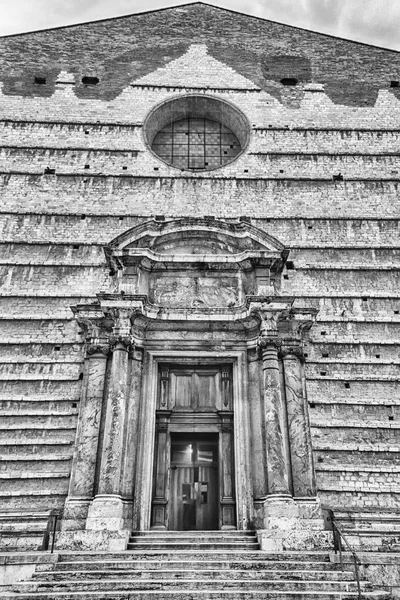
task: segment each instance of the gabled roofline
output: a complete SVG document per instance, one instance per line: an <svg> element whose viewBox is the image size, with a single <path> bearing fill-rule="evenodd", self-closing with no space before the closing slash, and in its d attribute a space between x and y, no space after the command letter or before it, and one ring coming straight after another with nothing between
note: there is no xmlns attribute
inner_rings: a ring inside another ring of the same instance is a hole
<svg viewBox="0 0 400 600"><path fill-rule="evenodd" d="M126 14L115 17L111 17L89 21L60 26L41 29L2 36L0 36L0 41L3 39L38 33L63 29L67 29L80 26L107 22L108 21L114 21L130 17L139 16L152 13L161 12L173 9L196 5L204 5L219 10L243 16L260 21L284 26L295 30L324 36L336 40L340 40L354 44L395 53L400 55L400 50L393 49L375 45L325 33L292 25L278 21L274 21L232 9L230 9L199 0L195 2L188 2L180 4L176 4L166 7Z"/></svg>

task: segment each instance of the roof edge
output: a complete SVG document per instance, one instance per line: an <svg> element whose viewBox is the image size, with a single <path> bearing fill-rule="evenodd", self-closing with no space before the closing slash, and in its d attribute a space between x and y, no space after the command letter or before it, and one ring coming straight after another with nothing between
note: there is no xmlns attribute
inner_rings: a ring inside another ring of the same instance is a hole
<svg viewBox="0 0 400 600"><path fill-rule="evenodd" d="M0 40L10 38L63 29L67 29L80 26L107 22L108 21L114 21L138 15L142 15L196 5L204 5L212 8L258 20L264 22L272 23L288 27L295 30L324 36L335 40L339 40L388 52L392 52L396 54L400 54L400 50L389 48L338 36L326 33L292 25L279 21L275 21L229 8L214 5L210 2L206 2L199 0L195 2L186 2L165 7L121 15L114 17L110 17L99 19L52 27L17 33L0 36Z"/></svg>

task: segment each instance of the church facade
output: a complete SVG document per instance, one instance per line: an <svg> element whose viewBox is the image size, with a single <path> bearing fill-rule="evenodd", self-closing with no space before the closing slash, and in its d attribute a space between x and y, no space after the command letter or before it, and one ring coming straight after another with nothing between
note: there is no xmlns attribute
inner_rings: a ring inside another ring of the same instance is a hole
<svg viewBox="0 0 400 600"><path fill-rule="evenodd" d="M262 548L327 548L331 543L326 511L355 524L367 549L377 548L376 534L387 549L400 542L399 285L399 173L400 61L398 53L235 13L199 2L125 17L2 38L0 111L1 161L1 398L2 418L0 511L6 524L1 539L5 548L29 543L28 525L60 510L59 548L125 549L131 531L257 530Z"/></svg>

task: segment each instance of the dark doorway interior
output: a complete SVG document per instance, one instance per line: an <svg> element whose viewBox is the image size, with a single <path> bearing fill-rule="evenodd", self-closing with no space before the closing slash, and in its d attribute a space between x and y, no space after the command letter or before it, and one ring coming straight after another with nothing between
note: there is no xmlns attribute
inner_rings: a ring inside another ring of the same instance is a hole
<svg viewBox="0 0 400 600"><path fill-rule="evenodd" d="M171 464L169 530L213 530L218 529L219 516L218 511L219 505L218 448L218 434L171 434Z"/></svg>

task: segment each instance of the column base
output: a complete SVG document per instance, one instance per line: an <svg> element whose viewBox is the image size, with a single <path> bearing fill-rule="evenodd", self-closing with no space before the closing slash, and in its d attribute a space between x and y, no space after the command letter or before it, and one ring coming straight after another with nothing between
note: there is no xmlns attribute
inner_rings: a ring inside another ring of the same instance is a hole
<svg viewBox="0 0 400 600"><path fill-rule="evenodd" d="M86 524L86 530L99 531L120 531L126 529L131 529L129 514L132 508L132 502L125 501L120 496L116 495L101 494L96 496L89 508Z"/></svg>
<svg viewBox="0 0 400 600"><path fill-rule="evenodd" d="M92 498L82 497L68 497L65 503L63 517L61 525L61 531L68 531L85 530L86 522L90 505L92 501Z"/></svg>
<svg viewBox="0 0 400 600"><path fill-rule="evenodd" d="M57 537L56 548L66 550L83 550L122 551L126 550L132 527L132 502L124 500L119 495L98 495L93 500L74 498L68 498L66 503L65 514L62 530Z"/></svg>
<svg viewBox="0 0 400 600"><path fill-rule="evenodd" d="M298 550L319 550L332 548L332 531L324 531L324 521L319 498L294 498L290 496L275 494L259 500L256 503L257 536L262 550L271 551Z"/></svg>

